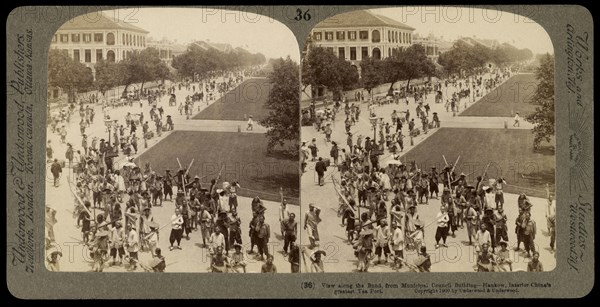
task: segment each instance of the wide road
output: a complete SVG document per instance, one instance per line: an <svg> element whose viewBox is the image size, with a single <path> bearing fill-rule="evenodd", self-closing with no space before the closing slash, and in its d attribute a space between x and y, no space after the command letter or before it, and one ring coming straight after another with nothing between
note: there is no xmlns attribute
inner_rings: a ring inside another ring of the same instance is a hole
<svg viewBox="0 0 600 307"><path fill-rule="evenodd" d="M333 187L331 178L335 178L339 183L340 174L335 167L329 167L325 176L326 184L320 188L317 183L317 177L314 170L315 162L309 162L307 168L301 179L301 199L303 216L310 203L314 203L322 208L321 216L323 221L318 229L321 236L321 248L328 252L325 258L326 272L353 272L356 268L356 259L353 249L346 240L345 228L341 227L341 218L337 217L338 197ZM464 244L467 240L466 229L459 229L456 233L456 238L449 237L447 241L449 248L435 249L434 237L436 226L432 225L425 228L425 242L433 261L432 271L455 272L472 272L475 262L472 247ZM425 100L431 107L431 112L438 112L442 127L459 127L463 129L473 129L474 134L481 130L504 130L504 122L508 123L507 128L514 131L507 131L507 137L531 129L531 125L522 121L520 127L512 127L509 117L479 117L475 119L459 116L478 103L468 99L463 99L460 104L460 112L455 115L446 111L443 104L435 104L433 95L429 95ZM552 270L556 264L554 254L549 251L549 236L546 232L546 220L545 215L546 199L530 197L533 203L532 218L537 222L538 232L535 241L541 254L540 258L546 270ZM421 144L446 129L433 129L427 134L422 134L411 140L409 136L404 139L405 150L399 154L401 161L414 160L413 150L418 154ZM315 137L319 151L319 156L328 158L331 145L325 141L325 136L311 126L302 126L301 139L309 141ZM505 210L508 218L509 242L512 246L515 242L514 223L517 213L516 194L505 193ZM380 106L375 109L376 117L383 117L385 122L391 122L391 110L403 111L410 110L414 115L416 105L413 98L409 98L409 104L389 104ZM361 107L360 120L350 129L355 138L359 134L372 137L374 133L369 122L367 104L363 103ZM428 225L439 211L440 199L431 199L428 205L419 205L417 211L423 221ZM341 148L347 148L344 127L344 116L337 116L336 121L332 122L333 130L331 139L339 144ZM429 153L440 159L444 153L449 161L455 161L460 152L448 152L440 145L438 151ZM516 263L513 269L525 269L529 259L523 258L521 253L513 253ZM371 272L393 272L389 265L379 265L372 268ZM447 98L457 89L452 86L442 89ZM454 137L462 142L470 139L469 134L462 133ZM392 158L392 154L386 151L379 161L383 162ZM406 257L410 263L416 256L415 252L409 252ZM303 247L309 244L307 235L303 233L302 238ZM403 135L408 136L408 127L403 125ZM445 134L445 142L451 142ZM529 195L531 191L522 190ZM432 148L428 145L426 151ZM474 183L472 178L469 182Z"/></svg>
<svg viewBox="0 0 600 307"><path fill-rule="evenodd" d="M60 263L61 271L91 271L91 261L82 242L80 229L76 228L76 221L73 217L74 199L67 181L72 174L70 168L64 168L60 186L56 188L52 186L52 176L48 170L46 178L46 204L57 211L56 215L57 223L54 227L56 241L63 253ZM168 225L160 231L159 246L167 260L167 272L199 272L206 273L209 264L207 249L201 247L202 235L197 231L191 233L189 241L185 239L181 242L184 249L169 251L168 239L170 230ZM265 215L266 221L271 227L270 247L274 252L276 265L279 272L290 272L290 265L282 255L283 239L277 234L279 228L278 211L279 203L263 200L267 211ZM220 121L220 128L204 127L184 128L192 122L201 123L205 122L189 119L179 113L178 106L169 106L167 95L156 104L163 107L166 115L172 115L176 130L197 131L224 131L235 133L236 137L242 137L237 132L238 121ZM245 251L249 249L248 224L251 218L250 197L239 197L239 215L242 221L242 237ZM112 119L116 119L123 125L126 113L144 113L147 119L150 106L144 100L142 106L138 105L110 108L108 112ZM90 144L93 136L109 139L102 117L102 108L94 105L96 116L93 124L85 130ZM65 123L68 132L66 141L74 145L75 150L80 149L82 138L79 129L79 115L77 111L69 123ZM166 201L162 207L154 207L152 213L156 222L163 225L169 222L174 210L174 202ZM48 128L47 137L54 151L54 157L63 160L67 144L61 144L59 135ZM139 143L138 152L134 157L141 155L163 141L174 132L166 132L149 140L146 149L142 139ZM260 272L260 268L264 262L254 260L252 256L245 254L248 265L248 272ZM194 113L202 111L217 100L195 102ZM190 91L184 88L177 90L178 104L188 95L193 94L190 85ZM113 266L105 268L104 272L126 272L126 266ZM145 262L150 260L150 253L140 253L140 261ZM289 205L289 211L299 215L299 205ZM126 157L122 154L115 159L115 165L122 163ZM187 166L192 157L180 157ZM263 137L255 133L250 133L246 137ZM170 161L169 167L176 165L176 161ZM138 138L141 134L141 127L138 128ZM246 136L246 131L242 129L242 133ZM138 267L137 272L144 271ZM254 127L260 129L259 125Z"/></svg>

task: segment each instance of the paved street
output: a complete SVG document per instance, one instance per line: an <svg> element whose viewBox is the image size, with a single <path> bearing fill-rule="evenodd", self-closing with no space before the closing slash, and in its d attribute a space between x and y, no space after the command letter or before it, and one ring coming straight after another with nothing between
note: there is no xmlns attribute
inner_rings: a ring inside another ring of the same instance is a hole
<svg viewBox="0 0 600 307"><path fill-rule="evenodd" d="M321 238L321 248L326 251L325 264L327 272L351 272L355 270L357 261L352 247L346 240L345 228L341 224L341 218L337 216L338 200L331 178L335 178L339 182L340 174L334 166L329 167L325 177L325 185L321 187L317 185L317 176L314 170L315 162L309 162L306 170L301 179L302 210L306 211L311 202L322 208L321 217L323 221L318 228ZM432 224L425 229L425 243L432 258L432 271L454 272L459 271L472 271L475 264L474 247L464 244L468 241L466 229L459 229L456 233L456 239L450 236L447 242L448 248L434 249L436 225ZM432 112L438 112L442 127L483 128L503 129L506 122L508 129L531 129L532 125L521 119L521 127L512 128L513 119L502 117L462 117L446 111L443 105L434 103L434 93L427 96L425 104L429 103ZM556 266L554 254L549 251L549 236L546 232L546 220L545 216L546 200L530 197L533 204L532 219L536 221L538 230L535 242L540 252L540 260L544 265L544 270L551 270ZM320 157L329 158L330 144L326 142L324 134L317 132L313 126L302 126L301 138L309 142L316 137ZM505 212L508 218L509 240L510 244L515 244L514 222L518 214L516 199L518 195L505 193ZM388 104L376 107L375 112L378 117L383 117L385 122L391 122L391 110L403 111L410 110L413 115L416 106L413 99L409 97L409 104ZM361 104L360 120L350 129L354 137L360 135L373 137L372 126L368 119L367 102ZM406 123L403 128L405 152L399 153L399 160L411 150L440 129L433 129L427 134L422 133L411 141ZM435 218L441 204L439 199L430 199L429 205L418 205L417 211L426 225ZM339 115L332 124L333 128L331 140L337 142L341 148L347 149L343 115ZM526 270L527 260L518 253L512 253L515 258L514 270ZM371 272L386 272L393 271L389 265L378 265L370 269ZM380 158L380 162L391 159L393 155L386 150ZM457 90L450 85L443 93L446 98ZM416 255L412 250L406 257L410 264ZM303 233L302 242L305 247L309 242L307 236ZM460 104L460 112L465 110L464 102L466 98ZM466 108L473 106L474 102L466 102ZM387 201L388 213L391 205ZM453 162L456 157L447 158Z"/></svg>
<svg viewBox="0 0 600 307"><path fill-rule="evenodd" d="M56 218L58 222L54 227L56 240L64 254L60 263L62 271L91 271L92 262L81 240L80 230L75 227L77 220L73 218L74 198L67 181L72 175L72 171L65 167L59 188L52 187L52 175L48 172L46 186L46 204L57 211ZM199 231L192 232L189 240L182 239L182 250L169 251L169 241L170 226L166 225L160 232L158 245L166 258L167 272L207 272L209 265L208 249L202 247L202 237ZM164 96L156 105L164 107L165 115L172 115L175 130L192 131L217 131L237 133L240 126L241 133L264 133L265 129L256 123L252 132L245 131L246 122L218 120L196 120L191 118L216 101L195 102L193 114L187 120L185 115L180 115L178 109L179 102L184 101L186 96L194 94L183 87L181 91L176 90L177 106L168 106L168 96ZM274 262L279 272L290 272L290 265L282 254L283 240L279 234L278 203L262 200L266 208L265 222L271 226L271 235L268 248L275 252ZM244 243L243 251L250 250L248 226L252 216L250 206L251 198L238 197L239 205L238 212L242 222L242 239ZM100 106L95 106L94 124L85 130L90 143L93 136L107 139L108 135L102 119L102 111ZM146 100L141 107L137 105L110 109L110 117L124 124L124 117L127 112L136 113L143 112L147 119L150 108ZM162 207L153 207L152 212L155 221L161 226L169 223L174 211L174 202L166 201ZM68 131L66 142L74 144L75 149L81 148L81 137L79 129L79 115L76 111L71 119L71 123L67 125ZM51 132L49 127L47 137L51 142L55 157L63 160L67 145L60 143L60 135ZM259 272L263 262L255 260L253 255L246 255L247 272ZM168 136L172 132L163 132L161 137L155 137L148 141L149 149ZM126 266L113 266L105 268L105 272L122 272L126 270ZM140 262L148 262L151 258L150 253L144 252L139 254ZM299 206L289 205L288 210L299 216ZM140 140L136 157L147 150ZM115 163L124 162L125 156L121 155L114 159ZM141 133L141 126L139 130L138 137ZM137 271L144 271L138 267ZM128 200L126 195L124 202Z"/></svg>

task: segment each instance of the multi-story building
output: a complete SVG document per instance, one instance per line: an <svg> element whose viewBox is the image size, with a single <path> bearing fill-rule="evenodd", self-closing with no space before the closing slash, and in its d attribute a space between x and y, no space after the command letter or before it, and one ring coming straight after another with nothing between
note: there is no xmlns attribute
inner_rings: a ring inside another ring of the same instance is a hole
<svg viewBox="0 0 600 307"><path fill-rule="evenodd" d="M149 48L154 48L158 50L159 54L159 58L168 65L170 65L174 56L175 56L173 52L173 46L174 46L173 42L169 41L165 38L164 38L159 41L151 39L153 38L148 38L148 40L146 46Z"/></svg>
<svg viewBox="0 0 600 307"><path fill-rule="evenodd" d="M134 51L146 48L146 42L148 31L133 25L100 13L93 18L83 15L76 17L62 25L53 36L50 48L57 49L66 50L71 58L79 62L83 63L94 72L94 67L95 63L103 59L113 62L121 61Z"/></svg>
<svg viewBox="0 0 600 307"><path fill-rule="evenodd" d="M416 29L390 18L372 13L366 10L357 10L355 11L339 14L329 18L321 22L314 27L311 33L311 40L314 45L329 48L337 56L350 62L360 70L360 61L366 57L371 57L377 59L384 59L388 57L396 50L406 48L413 44L413 31Z"/></svg>
<svg viewBox="0 0 600 307"><path fill-rule="evenodd" d="M425 50L427 57L431 59L436 64L440 53L439 49L440 45L440 40L430 33L427 37L422 36L418 34L415 34L413 44L419 44L423 46Z"/></svg>

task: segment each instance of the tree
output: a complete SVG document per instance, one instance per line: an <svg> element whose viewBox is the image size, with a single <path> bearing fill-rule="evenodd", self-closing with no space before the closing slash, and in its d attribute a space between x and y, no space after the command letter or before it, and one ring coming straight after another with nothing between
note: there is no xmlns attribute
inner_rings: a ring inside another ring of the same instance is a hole
<svg viewBox="0 0 600 307"><path fill-rule="evenodd" d="M300 103L299 98L300 88L299 73L299 68L298 64L292 61L289 56L285 60L281 58L273 63L273 70L269 76L271 87L266 105L270 111L267 117L258 123L268 128L266 135L268 139L268 146L267 151L271 152L276 145L284 146L285 141L290 141L298 147L299 133L299 122L298 117L300 113L299 107ZM293 154L297 154L297 148L294 146Z"/></svg>
<svg viewBox="0 0 600 307"><path fill-rule="evenodd" d="M381 61L369 57L362 59L361 64L361 77L360 82L363 88L367 91L370 96L372 89L378 86L382 83L382 78L380 70L381 68Z"/></svg>
<svg viewBox="0 0 600 307"><path fill-rule="evenodd" d="M321 47L310 46L308 51L302 62L302 82L304 86L310 85L313 89L321 87L325 87L334 93L334 97L339 97L342 90L349 89L358 82L358 74L349 62L335 56L331 50Z"/></svg>
<svg viewBox="0 0 600 307"><path fill-rule="evenodd" d="M145 82L157 80L163 80L169 77L169 70L165 63L160 60L159 53L157 49L151 47L141 50L143 51L135 51L128 56L127 59L120 61L118 70L121 77L122 84L125 85L123 95L127 92L128 86L134 83L141 83L140 91L142 91Z"/></svg>
<svg viewBox="0 0 600 307"><path fill-rule="evenodd" d="M538 149L542 140L549 142L554 135L555 131L554 128L555 121L554 109L554 64L555 60L553 55L547 54L540 61L540 66L535 70L535 74L538 84L536 91L531 99L531 103L538 105L534 113L526 117L526 120L534 125L532 132L534 135L534 149Z"/></svg>
<svg viewBox="0 0 600 307"><path fill-rule="evenodd" d="M382 70L383 78L384 82L391 82L389 91L392 92L394 83L401 80L408 80L406 88L408 89L410 85L410 80L434 75L436 71L435 64L427 57L424 46L417 44L409 47L403 50L402 49L394 53L383 61Z"/></svg>
<svg viewBox="0 0 600 307"><path fill-rule="evenodd" d="M71 59L65 50L51 49L48 56L48 80L49 86L58 87L66 91L69 103L75 103L75 93L88 90L93 86L93 75L91 70L83 64L75 61Z"/></svg>
<svg viewBox="0 0 600 307"><path fill-rule="evenodd" d="M179 75L186 77L193 77L197 75L204 79L212 72L222 70L231 70L237 68L260 65L266 62L266 58L263 54L259 53L254 54L240 47L236 48L231 52L226 53L213 48L205 49L196 44L191 44L184 53L175 57L172 62L172 67L176 69Z"/></svg>
<svg viewBox="0 0 600 307"><path fill-rule="evenodd" d="M111 62L104 60L99 60L95 65L96 77L94 82L94 86L104 97L106 92L106 91L121 84L121 78L119 72L119 66L117 63Z"/></svg>

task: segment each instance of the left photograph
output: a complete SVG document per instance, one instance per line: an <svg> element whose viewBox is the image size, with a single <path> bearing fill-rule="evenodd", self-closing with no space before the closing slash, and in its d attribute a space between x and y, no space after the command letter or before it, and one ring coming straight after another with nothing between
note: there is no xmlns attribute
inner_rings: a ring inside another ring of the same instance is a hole
<svg viewBox="0 0 600 307"><path fill-rule="evenodd" d="M47 123L46 156L46 268L50 271L87 272L285 273L300 273L299 235L297 221L300 216L299 183L299 64L300 54L296 38L287 27L267 16L246 12L196 8L140 8L94 12L72 18L57 30L48 46Z"/></svg>

